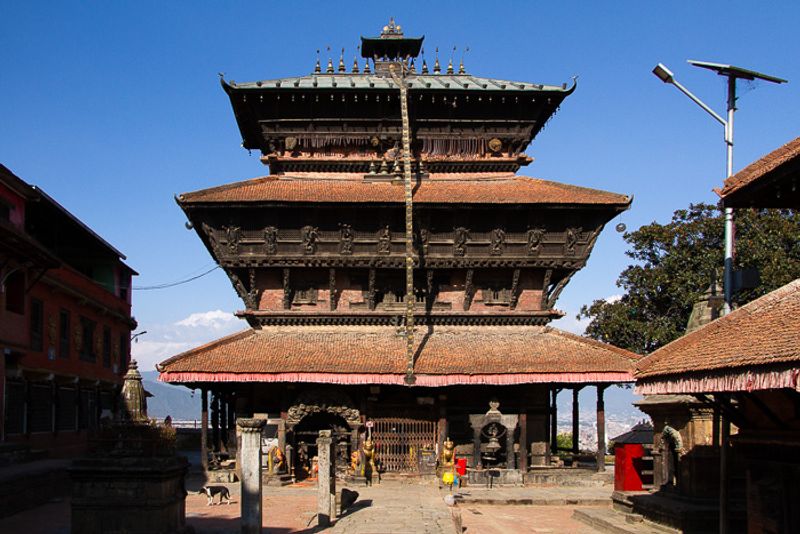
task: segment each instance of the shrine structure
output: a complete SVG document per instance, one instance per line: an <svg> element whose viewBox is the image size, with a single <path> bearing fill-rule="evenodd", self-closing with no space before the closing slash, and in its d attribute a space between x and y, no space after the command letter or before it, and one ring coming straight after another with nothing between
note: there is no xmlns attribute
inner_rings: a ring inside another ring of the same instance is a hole
<svg viewBox="0 0 800 534"><path fill-rule="evenodd" d="M498 466L525 471L530 464L546 465L555 446L555 393L562 389L598 388L599 456L605 455L602 391L610 384L631 381L637 355L547 325L564 314L553 307L569 279L584 266L603 226L632 203L628 196L516 175L533 160L523 152L575 88L474 77L462 65L442 67L437 55L431 68L420 54L423 38L407 38L392 21L377 38L361 38L361 60L319 63L310 75L245 83L221 82L230 100L246 149L259 151L270 176L178 195L177 202L213 257L226 272L246 309L237 313L251 328L167 359L159 365L160 380L202 390L205 411L212 391L212 448L226 448L234 418L268 414L281 449L289 443L302 460L321 429L332 429L343 458L360 447L369 428L381 466L388 471L424 472L423 459L440 451L448 435L472 468ZM574 449L577 453L578 424L575 406Z"/></svg>

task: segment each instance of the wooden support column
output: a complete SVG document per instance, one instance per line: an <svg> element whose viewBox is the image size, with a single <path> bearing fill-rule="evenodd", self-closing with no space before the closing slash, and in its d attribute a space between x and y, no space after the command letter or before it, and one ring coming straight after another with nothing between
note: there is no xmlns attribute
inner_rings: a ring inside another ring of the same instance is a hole
<svg viewBox="0 0 800 534"><path fill-rule="evenodd" d="M201 394L201 445L200 449L201 461L201 465L205 472L208 468L208 451L207 447L208 439L208 405L207 390L204 388L200 388Z"/></svg>
<svg viewBox="0 0 800 534"><path fill-rule="evenodd" d="M280 421L278 427L277 437L278 441L278 447L282 453L285 453L286 441L286 424L288 417L288 411L284 410L281 410L280 415Z"/></svg>
<svg viewBox="0 0 800 534"><path fill-rule="evenodd" d="M220 446L221 442L220 437L220 396L219 391L212 391L212 410L211 414L212 424L212 449L215 453L220 451Z"/></svg>
<svg viewBox="0 0 800 534"><path fill-rule="evenodd" d="M481 469L481 428L473 427L473 469Z"/></svg>
<svg viewBox="0 0 800 534"><path fill-rule="evenodd" d="M551 419L550 432L551 452L554 456L558 453L557 432L557 396L559 389L553 386L551 397L551 406L550 413Z"/></svg>
<svg viewBox="0 0 800 534"><path fill-rule="evenodd" d="M226 394L222 394L220 400L220 436L221 446L220 450L227 452L228 448L228 397Z"/></svg>
<svg viewBox="0 0 800 534"><path fill-rule="evenodd" d="M720 410L720 424L721 422L720 435L721 440L720 447L720 475L719 508L719 534L727 534L728 530L728 496L729 478L728 461L730 430L730 422L725 410ZM727 400L721 395L719 397L719 404L726 404ZM680 468L676 465L676 470Z"/></svg>
<svg viewBox="0 0 800 534"><path fill-rule="evenodd" d="M572 391L572 451L573 455L577 455L579 451L579 397L580 387L575 387Z"/></svg>
<svg viewBox="0 0 800 534"><path fill-rule="evenodd" d="M606 451L605 420L604 397L604 392L607 386L598 384L597 387L597 413L596 417L597 423L597 444L598 448L596 457L597 465L597 471L600 472L605 471L605 455Z"/></svg>
<svg viewBox="0 0 800 534"><path fill-rule="evenodd" d="M439 397L439 416L437 428L437 455L441 457L444 445L444 442L447 437L447 412L446 397L443 395Z"/></svg>
<svg viewBox="0 0 800 534"><path fill-rule="evenodd" d="M528 449L527 426L527 406L523 406L519 414L519 423L520 427L519 440L519 464L518 469L524 473L526 473L528 469Z"/></svg>

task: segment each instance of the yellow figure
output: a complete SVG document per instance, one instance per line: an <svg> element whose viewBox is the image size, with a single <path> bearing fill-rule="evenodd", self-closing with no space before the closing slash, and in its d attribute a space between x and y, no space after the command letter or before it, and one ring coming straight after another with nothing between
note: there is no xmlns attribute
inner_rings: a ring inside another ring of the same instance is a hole
<svg viewBox="0 0 800 534"><path fill-rule="evenodd" d="M358 451L354 451L351 453L350 460L350 466L354 474L358 473L358 468L360 461L360 455Z"/></svg>
<svg viewBox="0 0 800 534"><path fill-rule="evenodd" d="M442 465L445 466L450 466L454 465L454 450L455 446L451 439L450 440L449 435L444 443L441 457Z"/></svg>
<svg viewBox="0 0 800 534"><path fill-rule="evenodd" d="M366 438L363 448L364 458L364 467L363 465L365 480L368 486L372 484L372 477L374 472L376 472L374 444L370 436Z"/></svg>

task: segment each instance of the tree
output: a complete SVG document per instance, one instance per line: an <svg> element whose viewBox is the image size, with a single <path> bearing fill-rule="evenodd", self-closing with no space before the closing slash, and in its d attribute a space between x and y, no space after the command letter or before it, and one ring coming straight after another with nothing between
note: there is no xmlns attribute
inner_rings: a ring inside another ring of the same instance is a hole
<svg viewBox="0 0 800 534"><path fill-rule="evenodd" d="M709 204L694 204L685 209L676 211L668 224L651 223L623 236L632 247L625 253L637 263L627 267L619 276L616 284L625 291L617 301L597 300L581 309L578 318L591 318L585 335L642 354L648 353L683 335L693 305L714 280L721 280L724 250L723 215L717 207ZM800 214L792 210L768 210L744 209L735 211L736 234L735 269L756 268L760 275L760 284L753 289L737 291L734 295L734 305L741 305L800 277Z"/></svg>

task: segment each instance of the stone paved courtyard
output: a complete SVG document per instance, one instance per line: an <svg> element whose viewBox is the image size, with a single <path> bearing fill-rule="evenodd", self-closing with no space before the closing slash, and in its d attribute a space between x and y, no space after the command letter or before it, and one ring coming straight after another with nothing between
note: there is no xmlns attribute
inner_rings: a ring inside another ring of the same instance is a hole
<svg viewBox="0 0 800 534"><path fill-rule="evenodd" d="M414 483L394 481L386 481L370 488L349 486L360 493L355 505L329 529L317 529L316 524L316 488L313 484L264 488L264 533L275 534L329 532L333 534L438 533L455 534L450 508L442 501L445 493L429 482ZM597 531L571 518L575 507L610 508L610 488L541 487L485 489L474 487L462 489L463 496L455 510L461 513L464 534L561 533L591 534ZM206 497L191 491L187 498L187 522L199 534L230 533L239 532L239 502L238 485L231 485L233 504L208 506ZM0 520L0 533L51 534L65 534L69 532L69 499L64 499Z"/></svg>

